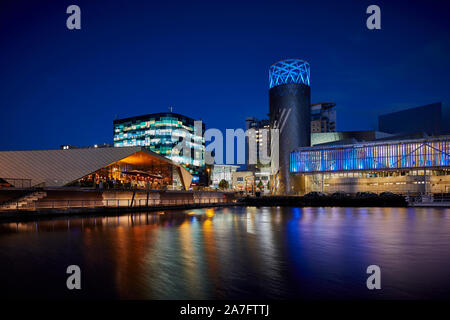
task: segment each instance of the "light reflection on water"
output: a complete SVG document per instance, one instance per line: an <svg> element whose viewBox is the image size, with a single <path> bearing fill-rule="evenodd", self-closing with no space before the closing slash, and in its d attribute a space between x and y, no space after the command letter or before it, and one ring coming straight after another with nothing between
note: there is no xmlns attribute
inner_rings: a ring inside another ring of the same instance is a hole
<svg viewBox="0 0 450 320"><path fill-rule="evenodd" d="M0 271L1 295L10 297L162 299L212 299L249 298L302 299L329 298L333 299L364 298L374 299L450 298L450 209L402 208L273 208L235 207L128 215L116 217L76 218L0 225ZM77 292L65 290L66 267L72 264L80 265L82 272L82 290ZM374 292L366 289L366 267L372 264L380 265L382 273L382 290Z"/></svg>

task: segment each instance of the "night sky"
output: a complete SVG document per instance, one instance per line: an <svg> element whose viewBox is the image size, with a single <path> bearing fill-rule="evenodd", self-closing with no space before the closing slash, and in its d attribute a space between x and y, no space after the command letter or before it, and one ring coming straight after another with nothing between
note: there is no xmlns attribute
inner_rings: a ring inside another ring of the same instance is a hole
<svg viewBox="0 0 450 320"><path fill-rule="evenodd" d="M0 105L1 111L0 150L57 148L62 144L85 145L112 143L112 121L116 118L166 111L172 105L174 112L204 120L207 128L243 128L247 116L265 117L268 111L268 68L273 62L288 58L301 58L311 63L312 102L333 101L337 103L338 130L363 130L376 129L379 114L440 101L450 104L450 1L260 1L160 1L64 0L46 1L0 0ZM66 7L75 3L81 7L81 30L67 30L66 25ZM381 7L381 30L367 30L366 25L366 7L374 3Z"/></svg>

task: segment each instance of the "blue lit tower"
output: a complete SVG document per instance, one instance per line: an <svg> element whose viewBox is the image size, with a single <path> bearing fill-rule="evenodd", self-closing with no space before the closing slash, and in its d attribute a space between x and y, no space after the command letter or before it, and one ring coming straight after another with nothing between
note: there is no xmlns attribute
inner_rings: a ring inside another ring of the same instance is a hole
<svg viewBox="0 0 450 320"><path fill-rule="evenodd" d="M310 146L310 123L311 119L310 112L310 67L308 62L297 59L290 59L280 61L272 65L269 70L269 112L271 128L279 128L279 169L275 176L274 181L277 194L287 194L292 193L293 187L289 167L290 154L295 148L299 147Z"/></svg>

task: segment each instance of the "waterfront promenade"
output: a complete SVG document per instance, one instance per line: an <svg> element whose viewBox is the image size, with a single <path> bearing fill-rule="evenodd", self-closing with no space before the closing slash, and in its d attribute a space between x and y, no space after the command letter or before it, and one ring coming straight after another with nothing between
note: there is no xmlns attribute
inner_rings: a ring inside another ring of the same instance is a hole
<svg viewBox="0 0 450 320"><path fill-rule="evenodd" d="M231 205L237 200L234 192L204 191L138 190L107 190L72 188L45 188L43 189L6 189L0 190L0 220L7 220L73 214L112 214L142 211L150 211L172 209L183 209Z"/></svg>
<svg viewBox="0 0 450 320"><path fill-rule="evenodd" d="M135 212L149 212L169 210L182 210L212 207L240 206L257 207L405 207L450 207L450 202L442 195L437 198L430 197L430 201L421 201L428 199L423 196L415 197L386 193L377 194L371 193L363 193L353 194L337 193L329 195L318 193L312 193L302 196L243 196L236 192L208 191L143 190L139 189L108 190L73 188L45 188L41 189L0 189L0 221L17 221L50 218L60 216L118 215Z"/></svg>

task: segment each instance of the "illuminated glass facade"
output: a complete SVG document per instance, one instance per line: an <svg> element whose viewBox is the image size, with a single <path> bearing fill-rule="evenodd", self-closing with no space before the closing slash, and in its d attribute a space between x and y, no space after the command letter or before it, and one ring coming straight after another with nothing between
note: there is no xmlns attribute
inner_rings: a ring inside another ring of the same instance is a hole
<svg viewBox="0 0 450 320"><path fill-rule="evenodd" d="M142 146L147 147L151 150L184 166L190 173L194 175L194 180L201 180L204 176L205 162L204 155L205 151L204 128L204 123L196 131L194 120L188 117L179 114L168 112L170 113L158 113L117 120L113 121L114 139L114 147L137 146ZM183 138L191 152L183 155L183 149L174 148Z"/></svg>
<svg viewBox="0 0 450 320"><path fill-rule="evenodd" d="M301 148L291 153L290 166L290 172L295 173L345 172L350 171L409 169L420 168L431 168L446 167L450 166L450 135L445 137L403 141L370 143L341 146L327 147L319 147Z"/></svg>

